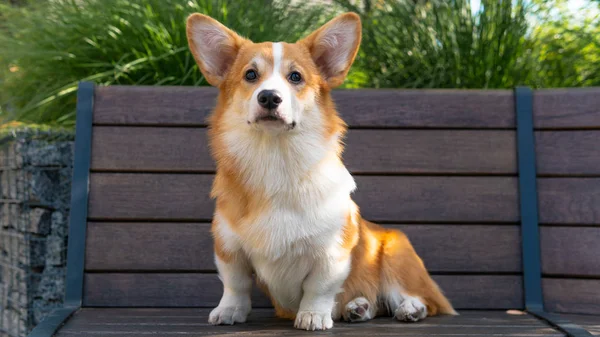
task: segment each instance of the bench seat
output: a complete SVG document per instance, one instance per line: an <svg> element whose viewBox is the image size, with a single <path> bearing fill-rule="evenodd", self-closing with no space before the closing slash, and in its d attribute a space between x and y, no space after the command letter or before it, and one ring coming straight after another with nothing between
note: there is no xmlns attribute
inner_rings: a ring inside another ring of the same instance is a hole
<svg viewBox="0 0 600 337"><path fill-rule="evenodd" d="M461 315L456 317L434 317L415 324L404 324L387 317L360 324L337 323L333 329L316 335L379 336L549 336L589 337L600 332L600 316L581 316L577 314L600 315L600 108L600 88L535 90L521 88L509 90L337 90L332 95L349 128L343 160L359 185L353 196L366 219L406 232L431 274ZM90 83L81 83L78 95L77 127L70 221L65 305L39 324L29 337L144 336L310 336L307 332L295 330L292 323L274 318L270 301L257 290L252 294L254 310L245 325L213 327L207 323L209 310L218 304L223 290L214 265L210 225L215 203L208 197L216 168L208 150L206 118L215 105L215 88L114 86L96 88Z"/></svg>
<svg viewBox="0 0 600 337"><path fill-rule="evenodd" d="M292 329L292 321L274 318L274 312L270 309L253 309L246 323L232 326L213 326L207 323L210 309L170 308L120 308L85 308L79 310L60 331L55 337L95 337L99 336L124 337L139 337L156 335L161 337L190 336L211 336L240 335L263 336L310 336L307 332ZM399 322L387 317L378 318L367 323L351 323L335 322L333 330L316 333L320 335L347 336L409 336L413 337L458 336L566 336L545 323L528 314L517 312L521 314L509 314L505 311L462 311L458 317L441 316L428 318L424 321L416 324Z"/></svg>

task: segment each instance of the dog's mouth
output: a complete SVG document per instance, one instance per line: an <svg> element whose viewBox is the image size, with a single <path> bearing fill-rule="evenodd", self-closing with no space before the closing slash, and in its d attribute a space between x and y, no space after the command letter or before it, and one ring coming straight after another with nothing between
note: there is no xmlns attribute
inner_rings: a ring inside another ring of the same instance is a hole
<svg viewBox="0 0 600 337"><path fill-rule="evenodd" d="M265 110L255 118L255 122L258 123L263 123L276 125L277 124L286 124L286 120L283 117L278 111L274 110Z"/></svg>
<svg viewBox="0 0 600 337"><path fill-rule="evenodd" d="M255 119L255 123L262 124L270 128L279 128L284 125L287 130L293 130L296 126L296 122L292 121L291 123L287 121L276 112L269 112L269 113L259 116Z"/></svg>
<svg viewBox="0 0 600 337"><path fill-rule="evenodd" d="M279 121L283 122L283 118L282 120L280 117L270 114L269 115L263 116L258 118L257 121Z"/></svg>

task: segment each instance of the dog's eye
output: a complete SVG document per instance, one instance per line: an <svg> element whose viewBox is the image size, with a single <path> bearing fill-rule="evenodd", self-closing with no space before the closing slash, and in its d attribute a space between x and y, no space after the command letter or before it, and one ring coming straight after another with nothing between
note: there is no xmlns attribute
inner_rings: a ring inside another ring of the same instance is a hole
<svg viewBox="0 0 600 337"><path fill-rule="evenodd" d="M302 78L299 72L295 71L289 74L289 81L295 84L297 84L301 82L302 80Z"/></svg>
<svg viewBox="0 0 600 337"><path fill-rule="evenodd" d="M248 82L252 82L256 80L258 76L255 70L247 70L245 74L245 78Z"/></svg>

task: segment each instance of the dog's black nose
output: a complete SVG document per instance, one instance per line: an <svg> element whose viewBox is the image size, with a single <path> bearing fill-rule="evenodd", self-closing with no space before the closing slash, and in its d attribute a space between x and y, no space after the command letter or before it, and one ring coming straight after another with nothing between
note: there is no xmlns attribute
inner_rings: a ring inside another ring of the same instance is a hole
<svg viewBox="0 0 600 337"><path fill-rule="evenodd" d="M263 90L257 95L258 102L262 107L270 110L273 109L277 108L282 101L282 98L279 92L275 90Z"/></svg>

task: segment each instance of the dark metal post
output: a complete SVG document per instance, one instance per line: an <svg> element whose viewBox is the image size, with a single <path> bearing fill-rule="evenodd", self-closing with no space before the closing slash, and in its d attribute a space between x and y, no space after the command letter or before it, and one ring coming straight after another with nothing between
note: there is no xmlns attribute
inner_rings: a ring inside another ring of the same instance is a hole
<svg viewBox="0 0 600 337"><path fill-rule="evenodd" d="M71 202L67 258L66 290L64 307L53 312L31 331L28 337L51 337L58 329L82 304L84 265L85 247L87 220L87 213L89 186L89 177L91 154L92 121L93 111L94 84L90 82L81 82L78 87L74 163L71 191Z"/></svg>
<svg viewBox="0 0 600 337"><path fill-rule="evenodd" d="M536 160L534 127L533 120L533 93L531 89L526 87L517 87L515 91L515 104L517 127L518 161L521 225L522 252L525 305L526 310L533 315L547 322L558 329L564 332L570 337L592 337L591 333L556 314L544 312L542 284L540 236L539 229Z"/></svg>
<svg viewBox="0 0 600 337"><path fill-rule="evenodd" d="M527 310L543 310L542 286L541 281L541 261L538 216L538 209L535 143L533 121L533 98L532 89L525 87L515 88L515 102L517 125L518 160L519 180L521 226L525 305Z"/></svg>
<svg viewBox="0 0 600 337"><path fill-rule="evenodd" d="M85 247L87 220L89 184L89 176L91 156L92 123L94 90L94 85L90 82L81 82L79 86L77 104L77 112L74 166L71 194L71 202L67 265L65 305L80 307L82 302Z"/></svg>

